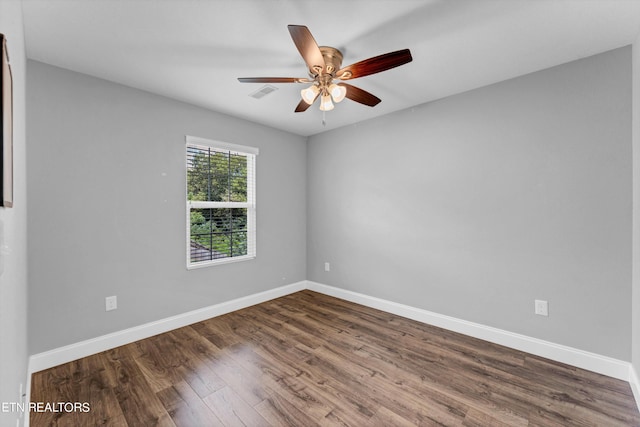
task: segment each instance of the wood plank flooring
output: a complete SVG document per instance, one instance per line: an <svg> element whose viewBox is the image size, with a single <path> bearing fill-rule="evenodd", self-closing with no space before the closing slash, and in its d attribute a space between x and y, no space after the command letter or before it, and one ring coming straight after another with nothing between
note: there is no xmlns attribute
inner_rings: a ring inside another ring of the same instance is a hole
<svg viewBox="0 0 640 427"><path fill-rule="evenodd" d="M317 293L303 291L33 374L31 402L89 402L90 412L31 412L31 426L232 426L575 426L640 426L640 415L627 383Z"/></svg>

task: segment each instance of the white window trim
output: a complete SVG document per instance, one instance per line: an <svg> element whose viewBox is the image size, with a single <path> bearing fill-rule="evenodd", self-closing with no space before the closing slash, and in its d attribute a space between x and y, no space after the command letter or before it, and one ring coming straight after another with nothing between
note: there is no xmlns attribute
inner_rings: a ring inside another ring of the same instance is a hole
<svg viewBox="0 0 640 427"><path fill-rule="evenodd" d="M186 135L186 144L190 144L203 145L228 150L232 152L236 152L246 154L252 154L257 156L259 153L259 149L255 147L248 146L213 140L208 139L204 138Z"/></svg>
<svg viewBox="0 0 640 427"><path fill-rule="evenodd" d="M255 184L249 185L247 191L247 202L218 202L186 201L186 211L185 219L186 223L186 265L188 270L203 268L207 267L244 261L255 259L257 254L256 239L256 197L255 193L257 185L255 174L256 170L255 157L260 153L258 148L187 135L185 137L185 157L187 153L186 147L191 144L207 146L213 148L227 150L233 153L246 154L250 154L254 156L247 159L254 163L247 166L247 181ZM190 232L190 212L192 208L247 208L248 215L247 222L247 227L248 231L247 236L248 240L247 245L254 248L253 254L233 257L223 258L195 263L191 263ZM187 182L187 171L185 168L185 200L186 200Z"/></svg>

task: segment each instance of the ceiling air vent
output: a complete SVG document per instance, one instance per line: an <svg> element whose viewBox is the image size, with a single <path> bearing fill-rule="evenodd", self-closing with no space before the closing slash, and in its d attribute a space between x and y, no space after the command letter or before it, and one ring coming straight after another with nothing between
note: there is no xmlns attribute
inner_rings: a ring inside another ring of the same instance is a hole
<svg viewBox="0 0 640 427"><path fill-rule="evenodd" d="M250 94L249 96L254 98L257 99L263 98L265 96L279 89L275 87L270 85L264 85L263 87L256 91Z"/></svg>

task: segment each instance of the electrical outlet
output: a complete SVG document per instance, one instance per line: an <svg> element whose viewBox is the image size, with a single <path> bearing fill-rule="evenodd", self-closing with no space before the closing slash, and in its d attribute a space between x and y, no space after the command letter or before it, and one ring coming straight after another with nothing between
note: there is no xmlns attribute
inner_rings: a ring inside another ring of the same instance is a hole
<svg viewBox="0 0 640 427"><path fill-rule="evenodd" d="M324 270L327 272L331 271L330 270L330 264L329 262L325 262L324 265Z"/></svg>
<svg viewBox="0 0 640 427"><path fill-rule="evenodd" d="M543 316L548 316L548 302L543 300L535 300L535 314Z"/></svg>
<svg viewBox="0 0 640 427"><path fill-rule="evenodd" d="M110 296L105 298L105 310L107 311L116 310L117 308L117 296Z"/></svg>

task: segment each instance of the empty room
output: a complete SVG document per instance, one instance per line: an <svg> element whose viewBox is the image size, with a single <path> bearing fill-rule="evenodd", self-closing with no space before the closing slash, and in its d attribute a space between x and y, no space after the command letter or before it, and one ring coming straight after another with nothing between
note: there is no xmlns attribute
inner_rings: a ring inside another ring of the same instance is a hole
<svg viewBox="0 0 640 427"><path fill-rule="evenodd" d="M1 67L0 346L0 426L23 426L640 426L640 0L88 0L0 0Z"/></svg>

